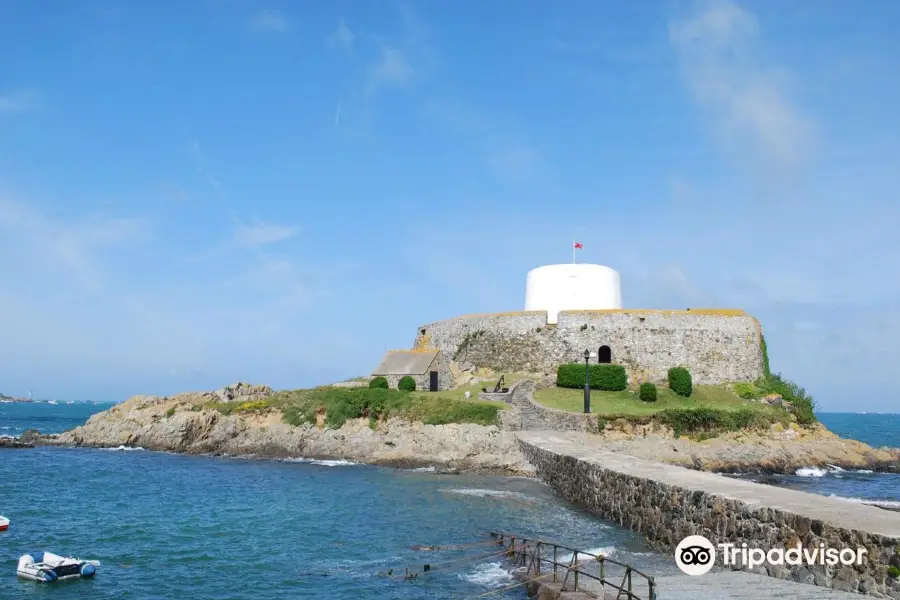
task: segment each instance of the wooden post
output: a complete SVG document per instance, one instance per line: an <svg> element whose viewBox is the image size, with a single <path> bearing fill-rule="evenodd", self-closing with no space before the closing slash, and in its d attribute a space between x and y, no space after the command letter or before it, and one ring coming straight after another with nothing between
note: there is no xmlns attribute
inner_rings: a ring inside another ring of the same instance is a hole
<svg viewBox="0 0 900 600"><path fill-rule="evenodd" d="M557 554L558 548L555 543L553 546L553 582L556 583L557 581Z"/></svg>
<svg viewBox="0 0 900 600"><path fill-rule="evenodd" d="M574 579L574 591L578 591L579 574L578 565L578 551L575 551L573 558L573 565L575 566Z"/></svg>

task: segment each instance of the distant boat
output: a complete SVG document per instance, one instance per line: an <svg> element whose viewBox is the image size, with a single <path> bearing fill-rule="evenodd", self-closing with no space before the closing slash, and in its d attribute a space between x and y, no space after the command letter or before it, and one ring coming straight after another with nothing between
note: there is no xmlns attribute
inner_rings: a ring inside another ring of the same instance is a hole
<svg viewBox="0 0 900 600"><path fill-rule="evenodd" d="M8 529L9 525L9 519L6 518L2 516L0 516L0 531L4 531Z"/></svg>
<svg viewBox="0 0 900 600"><path fill-rule="evenodd" d="M55 400L49 400L48 403L49 404L55 405L59 403Z"/></svg>

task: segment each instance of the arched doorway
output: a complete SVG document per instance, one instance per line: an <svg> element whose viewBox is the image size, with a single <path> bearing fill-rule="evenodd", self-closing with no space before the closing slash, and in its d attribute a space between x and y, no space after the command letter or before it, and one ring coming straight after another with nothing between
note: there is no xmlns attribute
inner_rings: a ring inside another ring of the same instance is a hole
<svg viewBox="0 0 900 600"><path fill-rule="evenodd" d="M598 353L598 363L603 364L610 364L612 361L612 354L611 349L608 345L604 345L599 348Z"/></svg>

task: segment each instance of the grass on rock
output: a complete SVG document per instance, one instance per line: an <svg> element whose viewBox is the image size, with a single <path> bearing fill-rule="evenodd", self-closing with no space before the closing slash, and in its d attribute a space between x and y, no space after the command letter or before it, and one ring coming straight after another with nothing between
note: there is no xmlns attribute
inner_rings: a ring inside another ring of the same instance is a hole
<svg viewBox="0 0 900 600"><path fill-rule="evenodd" d="M280 391L263 400L241 403L230 402L212 403L207 406L223 414L260 413L280 410L286 423L296 426L304 423L317 424L319 415L324 415L326 425L330 428L340 428L348 419L369 418L372 425L379 420L395 416L411 421L420 421L426 424L470 423L489 425L496 423L498 412L507 406L502 403L448 398L437 393L433 394L380 389L328 387L311 389Z"/></svg>

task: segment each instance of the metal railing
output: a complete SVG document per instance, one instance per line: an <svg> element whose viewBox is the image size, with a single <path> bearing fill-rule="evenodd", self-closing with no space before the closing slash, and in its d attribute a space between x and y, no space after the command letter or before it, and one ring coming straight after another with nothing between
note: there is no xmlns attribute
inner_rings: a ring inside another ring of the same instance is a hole
<svg viewBox="0 0 900 600"><path fill-rule="evenodd" d="M542 566L552 566L552 581L559 584L562 570L561 591L580 591L598 598L603 598L580 585L580 578L586 578L598 582L604 592L609 588L616 591L615 599L638 600L657 600L654 578L631 566L600 554L596 554L550 542L530 539L501 532L490 532L491 536L498 539L506 548L506 556L512 561L514 566L526 566L526 576L542 577ZM646 581L648 592L647 596L640 596L635 590L633 579L634 574ZM622 570L622 581L618 584L608 578L607 564ZM567 563L559 561L559 550L570 552L572 556ZM587 567L598 564L598 573L594 573ZM548 568L546 575L549 581L550 572ZM552 559L548 557L552 551Z"/></svg>

